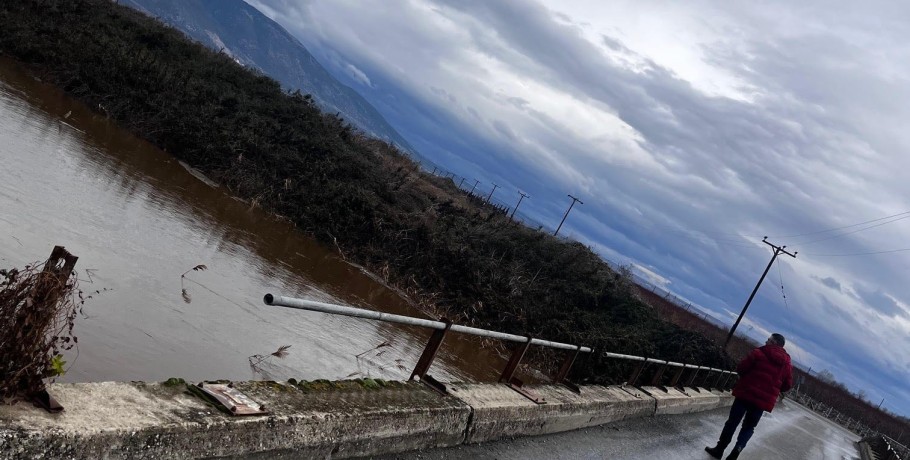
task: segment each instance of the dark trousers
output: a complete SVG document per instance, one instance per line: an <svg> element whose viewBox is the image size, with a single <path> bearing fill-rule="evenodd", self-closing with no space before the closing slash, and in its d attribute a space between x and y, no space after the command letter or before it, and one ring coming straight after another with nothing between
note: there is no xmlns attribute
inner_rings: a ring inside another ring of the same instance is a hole
<svg viewBox="0 0 910 460"><path fill-rule="evenodd" d="M721 434L718 444L721 448L726 448L731 441L737 426L743 420L742 427L737 438L736 447L743 449L751 437L764 411L757 407L752 403L736 398L730 410L729 416Z"/></svg>

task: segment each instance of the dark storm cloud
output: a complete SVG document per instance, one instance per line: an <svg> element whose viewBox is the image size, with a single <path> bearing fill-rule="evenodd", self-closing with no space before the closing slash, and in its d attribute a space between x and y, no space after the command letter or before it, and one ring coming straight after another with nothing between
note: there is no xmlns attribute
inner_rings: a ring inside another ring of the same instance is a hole
<svg viewBox="0 0 910 460"><path fill-rule="evenodd" d="M841 285L838 281L831 277L821 278L814 278L823 284L841 293Z"/></svg>

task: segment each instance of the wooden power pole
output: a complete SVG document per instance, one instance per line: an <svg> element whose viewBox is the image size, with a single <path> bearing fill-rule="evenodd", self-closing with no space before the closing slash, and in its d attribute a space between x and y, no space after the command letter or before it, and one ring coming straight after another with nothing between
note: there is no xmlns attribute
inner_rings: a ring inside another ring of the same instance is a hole
<svg viewBox="0 0 910 460"><path fill-rule="evenodd" d="M777 246L767 241L767 236L765 236L762 241L764 243L772 247L774 251L772 258L761 276L743 308L743 309L727 336L724 346L725 350L733 336L735 331L746 312L749 306L763 281L778 255L782 253L790 256L796 259L797 252L790 253L785 250L786 246Z"/></svg>
<svg viewBox="0 0 910 460"><path fill-rule="evenodd" d="M567 195L573 200L563 217L562 220L557 228L554 233L554 236L556 236L561 228L567 217L572 208L576 202L583 204L584 204L581 200L571 195Z"/></svg>

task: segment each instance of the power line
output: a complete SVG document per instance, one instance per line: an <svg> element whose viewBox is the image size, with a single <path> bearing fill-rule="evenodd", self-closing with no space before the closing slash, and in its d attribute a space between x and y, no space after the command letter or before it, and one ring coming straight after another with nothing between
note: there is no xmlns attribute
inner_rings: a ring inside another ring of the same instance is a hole
<svg viewBox="0 0 910 460"><path fill-rule="evenodd" d="M691 233L686 233L687 236L707 242L713 242L724 245L731 246L746 248L762 249L750 243L746 240L733 240L713 238L703 235Z"/></svg>
<svg viewBox="0 0 910 460"><path fill-rule="evenodd" d="M901 248L903 249L886 250L882 251L868 252L853 253L837 254L824 254L808 253L804 253L804 255L824 257L831 257L852 256L867 255L882 254L900 252L906 251L910 251L910 248Z"/></svg>
<svg viewBox="0 0 910 460"><path fill-rule="evenodd" d="M806 244L823 241L827 239L832 239L890 223L910 217L910 211L906 211L900 213L843 226L803 233L787 235L768 236L771 238L792 238L832 232L889 219L893 220L854 231L841 234L817 240L811 240L800 244ZM724 241L736 243L741 243L744 241L737 239L721 238L717 236L747 238L759 237L754 235L744 235L735 233L723 232L714 232L697 229L685 229L675 228L664 225L657 224L658 227L664 227L669 229L669 232L685 234L691 236L696 233L698 237L718 241Z"/></svg>
<svg viewBox="0 0 910 460"><path fill-rule="evenodd" d="M652 226L645 228L652 229L662 227L668 230L662 230L656 229L659 231L663 231L673 233L687 234L696 233L703 235L708 238L715 239L720 239L720 238L708 236L709 235L720 235L728 237L738 237L743 239L751 237L738 234L739 233L715 232L711 232L698 229L689 229L674 227L662 224L652 224ZM637 226L645 227L645 225L632 221L628 221ZM727 240L730 241L740 241L738 240Z"/></svg>
<svg viewBox="0 0 910 460"><path fill-rule="evenodd" d="M804 246L814 244L832 239L838 238L870 229L874 228L895 222L902 219L910 218L910 215L906 215L895 219L866 227L852 231L828 237L801 243L797 243Z"/></svg>
<svg viewBox="0 0 910 460"><path fill-rule="evenodd" d="M791 238L811 235L830 232L844 229L888 219L899 216L910 214L910 211L906 211L897 214L854 224L849 225L840 227L804 233L791 235L784 235L770 236L773 238Z"/></svg>
<svg viewBox="0 0 910 460"><path fill-rule="evenodd" d="M788 303L786 294L784 290L784 285L782 280L782 276L781 263L778 259L777 264L781 293L784 302L785 308L786 317L790 327L790 331L795 333L795 328L793 324L792 318L792 314ZM799 358L800 361L805 361L801 355ZM793 351L798 351L794 346Z"/></svg>
<svg viewBox="0 0 910 460"><path fill-rule="evenodd" d="M704 232L700 230L677 229L659 230L664 232L681 234L687 237L704 242L713 242L721 245L741 248L754 249L763 249L751 243L743 237L743 239L735 239L719 238L708 236L713 233ZM650 230L655 227L646 227L643 224L632 222L632 224ZM664 225L656 225L656 227L660 227L671 228ZM733 235L740 236L735 234L728 234Z"/></svg>
<svg viewBox="0 0 910 460"><path fill-rule="evenodd" d="M889 216L846 226L830 229L796 235L791 235L792 237L823 233L850 228L874 222L881 222L875 225L865 227L852 231L805 242L798 245L810 245L860 232L895 222L899 220L910 218L910 211L902 213L896 214ZM675 229L670 231L674 233L680 233L692 238L704 241L710 241L722 245L731 246L741 248L758 248L744 240L735 240L723 238L710 237L711 233L698 230ZM840 254L831 254L803 253L810 256L832 257L871 255L910 251L910 248L902 248L900 249ZM726 233L712 233L718 235L733 235ZM881 220L892 219L882 223Z"/></svg>

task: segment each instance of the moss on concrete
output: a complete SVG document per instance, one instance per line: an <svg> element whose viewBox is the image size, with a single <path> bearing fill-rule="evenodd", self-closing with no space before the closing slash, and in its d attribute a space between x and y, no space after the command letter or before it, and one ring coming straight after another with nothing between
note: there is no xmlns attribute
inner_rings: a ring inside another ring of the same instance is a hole
<svg viewBox="0 0 910 460"><path fill-rule="evenodd" d="M167 387L181 387L185 385L186 385L186 381L182 378L178 378L172 377L161 383L163 384L160 385Z"/></svg>

